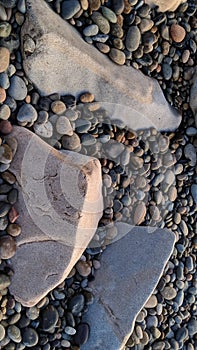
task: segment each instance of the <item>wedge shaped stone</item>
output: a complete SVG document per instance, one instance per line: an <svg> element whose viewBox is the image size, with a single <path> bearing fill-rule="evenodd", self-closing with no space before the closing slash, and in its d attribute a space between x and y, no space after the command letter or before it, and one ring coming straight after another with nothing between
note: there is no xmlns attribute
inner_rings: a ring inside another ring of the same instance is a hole
<svg viewBox="0 0 197 350"><path fill-rule="evenodd" d="M158 8L160 12L175 11L181 3L183 3L187 1L185 0L152 0L145 0L145 3L149 4L152 7L158 6Z"/></svg>
<svg viewBox="0 0 197 350"><path fill-rule="evenodd" d="M136 129L154 127L158 130L175 130L180 123L181 119L180 115L167 102L157 81L145 76L140 72L131 67L117 65L91 45L87 44L81 37L79 33L69 24L61 18L49 8L45 1L41 0L27 0L27 15L25 23L22 28L21 37L23 57L23 67L28 77L35 85L42 95L47 95L57 92L61 94L70 93L77 96L83 92L88 91L94 94L96 100L103 103L105 108L111 115L112 119L122 118L127 126L132 129ZM28 44L31 40L32 46Z"/></svg>
<svg viewBox="0 0 197 350"><path fill-rule="evenodd" d="M123 350L127 341L133 330L135 320L138 314L149 298L156 286L167 262L173 250L175 240L175 236L172 232L162 229L146 227L133 227L123 223L118 224L119 238L116 242L108 246L102 255L101 260L102 269L96 272L95 280L90 284L96 301L91 305L89 310L85 315L83 321L91 324L90 337L87 343L80 348L83 350L99 350L104 349Z"/></svg>
<svg viewBox="0 0 197 350"><path fill-rule="evenodd" d="M19 196L16 208L19 214L18 222L22 229L21 235L17 238L17 253L11 260L14 270L10 291L24 306L33 306L51 290L65 279L76 262L80 257L92 238L97 228L98 222L102 214L103 207L101 169L100 162L96 159L68 151L61 153L50 146L30 131L22 127L13 127L13 131L9 136L18 140L18 147L10 169L16 175Z"/></svg>

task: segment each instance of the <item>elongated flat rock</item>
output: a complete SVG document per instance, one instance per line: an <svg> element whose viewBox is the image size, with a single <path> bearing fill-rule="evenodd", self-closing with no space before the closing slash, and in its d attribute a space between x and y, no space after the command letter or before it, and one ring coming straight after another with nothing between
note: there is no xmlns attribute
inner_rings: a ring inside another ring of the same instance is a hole
<svg viewBox="0 0 197 350"><path fill-rule="evenodd" d="M118 229L122 237L114 243L108 246L102 255L101 260L102 269L96 272L95 280L91 284L95 298L95 302L91 306L84 318L84 322L88 322L91 326L90 333L90 337L87 343L80 348L83 350L99 350L104 349L123 350L126 343L133 330L135 320L139 312L146 303L156 286L167 262L173 250L175 240L175 236L172 232L162 229L158 229L147 227L132 227L126 224L120 223Z"/></svg>
<svg viewBox="0 0 197 350"><path fill-rule="evenodd" d="M23 66L27 76L35 85L42 95L47 95L57 92L61 94L71 93L77 96L84 91L88 91L94 94L97 101L105 103L105 108L111 115L113 119L122 118L129 128L136 129L154 127L158 130L175 130L180 123L181 119L180 115L167 102L157 81L145 76L140 72L130 67L117 65L91 45L87 44L81 37L79 33L70 25L53 12L43 0L27 0L27 17L22 29L22 37L21 37L23 57Z"/></svg>
<svg viewBox="0 0 197 350"><path fill-rule="evenodd" d="M61 153L51 147L30 131L22 127L14 127L10 137L16 138L18 142L18 147L12 163L10 169L16 175L19 196L16 208L19 214L18 222L22 228L21 234L17 239L17 253L11 260L14 270L10 291L24 306L33 306L50 291L65 279L76 262L80 257L92 238L97 228L98 222L102 214L103 207L101 169L100 162L96 159L68 151Z"/></svg>
<svg viewBox="0 0 197 350"><path fill-rule="evenodd" d="M197 128L197 65L195 68L195 72L193 77L192 79L192 83L190 91L190 101L189 101L191 109L192 109L195 119L195 123Z"/></svg>
<svg viewBox="0 0 197 350"><path fill-rule="evenodd" d="M186 0L153 0L145 0L145 3L149 4L152 7L158 6L158 8L160 12L175 11L181 3L186 2Z"/></svg>

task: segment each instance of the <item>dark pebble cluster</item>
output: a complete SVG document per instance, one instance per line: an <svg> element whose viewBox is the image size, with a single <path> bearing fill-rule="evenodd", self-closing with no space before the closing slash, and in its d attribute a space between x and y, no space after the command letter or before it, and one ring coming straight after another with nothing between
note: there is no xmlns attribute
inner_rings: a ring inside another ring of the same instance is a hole
<svg viewBox="0 0 197 350"><path fill-rule="evenodd" d="M183 112L183 123L175 133L158 133L156 129L134 131L129 129L119 120L111 122L103 106L96 102L91 92L84 94L77 99L71 95L60 96L56 94L42 98L25 76L22 66L22 58L20 50L20 29L25 19L26 6L24 0L5 0L0 2L0 198L0 347L9 350L31 348L35 350L69 349L78 350L87 340L92 326L83 322L83 315L94 300L91 289L87 284L96 277L95 271L101 267L100 259L102 252L117 235L115 223L120 220L132 224L141 224L169 228L176 234L175 249L151 298L137 317L133 333L125 349L140 350L184 349L193 350L197 348L197 313L196 304L197 284L196 261L197 238L196 215L197 191L196 163L197 131L189 104L189 96L190 84L196 62L197 28L195 1L189 0L178 8L176 12L159 13L156 9L152 10L141 0L127 0L95 1L82 0L66 1L56 0L47 2L62 17L76 27L86 41L94 46L116 63L131 66L158 80L168 101ZM15 206L17 199L14 175L10 173L9 166L18 146L15 139L7 141L6 136L11 132L13 123L28 128L58 150L70 150L96 157L100 160L102 168L104 207L104 211L92 244L84 253L71 272L68 278L35 306L30 308L25 308L10 295L8 290L13 272L9 265L9 259L16 251L15 239L20 233Z"/></svg>

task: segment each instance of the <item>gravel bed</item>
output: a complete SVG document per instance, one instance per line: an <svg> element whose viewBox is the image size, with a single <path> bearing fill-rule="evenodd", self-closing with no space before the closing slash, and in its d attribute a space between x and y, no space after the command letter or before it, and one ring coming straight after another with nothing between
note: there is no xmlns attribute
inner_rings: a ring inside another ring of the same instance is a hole
<svg viewBox="0 0 197 350"><path fill-rule="evenodd" d="M121 220L136 225L149 225L170 228L177 237L174 251L150 300L137 317L134 330L125 350L152 350L172 349L195 350L197 346L197 308L196 304L197 284L196 259L197 239L196 215L197 191L196 159L197 131L189 104L190 84L196 60L197 34L196 3L192 0L180 5L176 12L163 14L151 9L140 0L118 1L76 1L48 1L51 7L81 33L85 41L94 46L116 63L131 66L158 80L165 95L170 104L183 112L183 120L179 130L173 133L158 133L156 129L134 131L129 129L118 120L113 125L103 106L94 101L94 96L91 92L81 95L77 101L72 95L60 96L56 94L42 98L25 76L22 66L22 59L20 49L20 29L25 19L25 0L5 0L0 2L0 182L0 347L7 350L31 348L36 350L65 349L79 350L88 337L90 326L83 322L83 315L94 301L88 283L96 277L96 270L103 267L99 260L103 251L117 233L114 222ZM99 158L102 166L104 206L104 211L91 247L86 250L66 280L33 308L25 308L10 295L8 289L13 272L8 261L16 251L15 238L22 231L17 223L18 214L13 206L17 200L17 193L14 176L9 172L9 166L17 147L16 140L7 141L6 137L11 131L13 123L30 129L58 150L71 150Z"/></svg>

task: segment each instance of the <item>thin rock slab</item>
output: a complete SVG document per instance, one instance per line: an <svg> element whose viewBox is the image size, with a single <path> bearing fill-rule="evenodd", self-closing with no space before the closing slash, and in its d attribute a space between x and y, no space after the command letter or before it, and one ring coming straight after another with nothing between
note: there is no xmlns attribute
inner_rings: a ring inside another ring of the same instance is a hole
<svg viewBox="0 0 197 350"><path fill-rule="evenodd" d="M126 343L133 330L135 320L138 314L148 300L155 288L161 276L165 266L173 250L175 241L175 236L172 232L162 229L147 227L136 227L121 223L117 224L120 239L108 246L101 256L101 263L102 269L96 272L95 280L90 283L95 299L89 310L84 316L83 321L91 325L90 333L90 337L87 343L80 348L83 350L97 350L104 349L123 350Z"/></svg>
<svg viewBox="0 0 197 350"><path fill-rule="evenodd" d="M35 305L51 290L63 281L67 276L76 262L80 257L94 235L103 210L101 168L100 163L97 159L68 151L60 152L50 146L30 131L22 127L13 127L13 131L9 136L18 140L18 147L10 168L11 172L16 176L19 195L16 206L19 216L17 222L22 228L21 235L16 238L17 244L17 254L10 260L14 270L10 291L19 302L28 307Z"/></svg>
<svg viewBox="0 0 197 350"><path fill-rule="evenodd" d="M26 75L38 89L41 95L49 95L57 92L62 95L67 93L78 96L83 92L89 91L95 95L95 99L104 104L104 108L110 113L112 119L121 118L129 128L135 129L155 127L158 131L169 130L175 130L179 125L182 117L168 104L157 81L145 76L140 72L131 67L123 66L118 66L95 48L84 41L76 30L69 24L52 11L46 3L42 0L27 0L27 11L26 20L21 32L21 37L23 60L23 65ZM34 43L34 50L27 47L27 40Z"/></svg>
<svg viewBox="0 0 197 350"><path fill-rule="evenodd" d="M159 11L162 12L172 11L172 12L176 10L180 4L186 2L186 0L145 0L145 3L149 4L152 7L158 6Z"/></svg>
<svg viewBox="0 0 197 350"><path fill-rule="evenodd" d="M194 75L192 79L192 85L190 91L190 99L189 103L192 110L195 118L195 123L197 128L197 67L195 67L195 71Z"/></svg>

